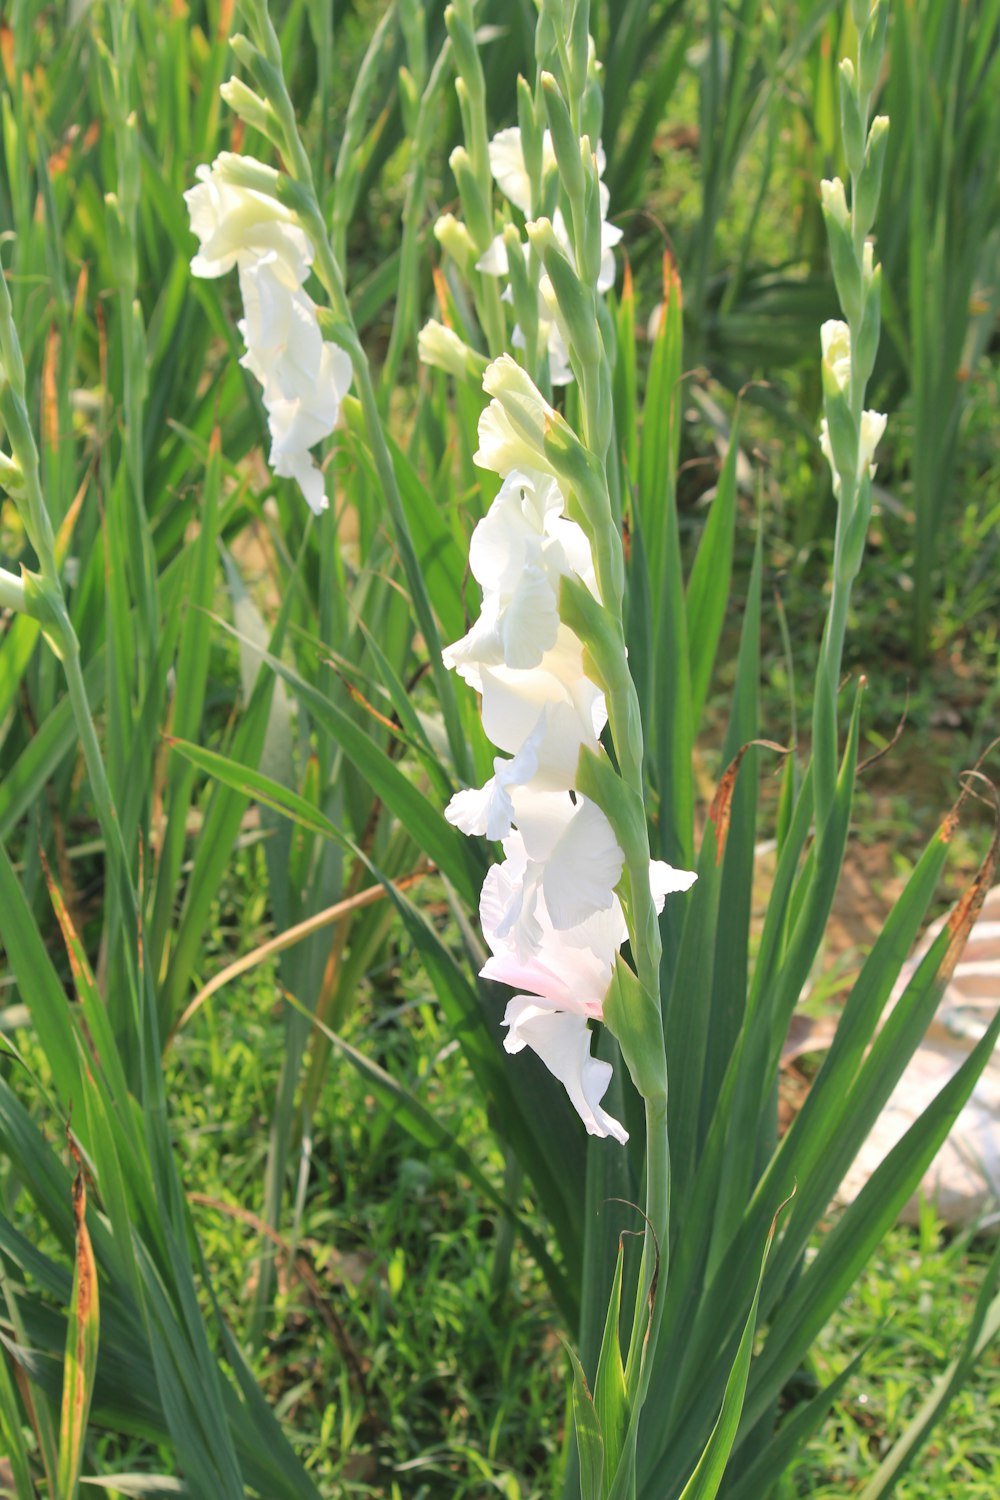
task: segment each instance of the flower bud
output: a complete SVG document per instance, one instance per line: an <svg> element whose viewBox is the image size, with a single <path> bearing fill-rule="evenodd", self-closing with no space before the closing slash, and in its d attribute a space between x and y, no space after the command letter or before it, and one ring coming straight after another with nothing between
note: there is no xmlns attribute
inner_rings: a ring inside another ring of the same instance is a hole
<svg viewBox="0 0 1000 1500"><path fill-rule="evenodd" d="M580 139L573 126L568 107L556 80L551 73L543 73L540 77L556 159L565 191L571 203L583 201L586 186L580 151Z"/></svg>
<svg viewBox="0 0 1000 1500"><path fill-rule="evenodd" d="M464 146L456 146L449 158L449 163L457 184L464 214L473 241L480 251L485 251L494 238L493 231L492 213L483 195L482 189L474 171L471 158Z"/></svg>
<svg viewBox="0 0 1000 1500"><path fill-rule="evenodd" d="M860 73L859 82L861 97L866 101L870 99L878 83L884 54L888 12L888 0L874 0L869 20L864 28L858 28L861 36L860 53Z"/></svg>
<svg viewBox="0 0 1000 1500"><path fill-rule="evenodd" d="M842 129L846 160L852 179L856 179L861 169L864 157L864 124L857 92L853 65L849 58L843 58L839 66L840 82L840 106Z"/></svg>
<svg viewBox="0 0 1000 1500"><path fill-rule="evenodd" d="M0 610L8 609L23 613L25 607L25 595L24 584L22 579L4 569L0 569Z"/></svg>
<svg viewBox="0 0 1000 1500"><path fill-rule="evenodd" d="M860 480L866 473L874 475L875 469L873 461L875 450L883 435L887 424L887 415L873 410L865 410L862 414L859 439L857 475Z"/></svg>
<svg viewBox="0 0 1000 1500"><path fill-rule="evenodd" d="M441 369L457 379L475 378L480 380L486 367L486 360L462 340L454 331L435 319L430 319L418 334L418 350L420 360L426 365Z"/></svg>
<svg viewBox="0 0 1000 1500"><path fill-rule="evenodd" d="M839 178L821 182L822 207L827 229L834 278L840 300L849 322L853 324L861 313L861 277L852 235L850 215L847 208L843 184Z"/></svg>
<svg viewBox="0 0 1000 1500"><path fill-rule="evenodd" d="M844 185L840 178L823 179L820 184L822 207L825 217L831 218L840 226L846 229L850 224L850 216L847 206Z"/></svg>
<svg viewBox="0 0 1000 1500"><path fill-rule="evenodd" d="M237 33L230 40L230 46L237 59L252 77L264 98L280 97L283 87L283 81L279 72L265 56L247 37Z"/></svg>
<svg viewBox="0 0 1000 1500"><path fill-rule="evenodd" d="M475 24L469 0L457 0L445 8L445 23L455 56L456 68L460 78L471 96L481 98L483 90L483 79L480 59L475 36Z"/></svg>
<svg viewBox="0 0 1000 1500"><path fill-rule="evenodd" d="M867 233L874 221L879 199L887 142L889 123L888 117L881 115L874 118L870 128L861 171L857 181L855 208L856 221L862 233Z"/></svg>
<svg viewBox="0 0 1000 1500"><path fill-rule="evenodd" d="M855 375L861 390L865 387L874 367L880 333L880 305L881 267L871 270L866 283L861 321L855 353ZM870 251L870 244L865 248Z"/></svg>
<svg viewBox="0 0 1000 1500"><path fill-rule="evenodd" d="M476 247L466 226L455 218L454 214L448 213L438 218L434 226L434 234L445 253L453 260L464 276L468 276L477 258Z"/></svg>
<svg viewBox="0 0 1000 1500"><path fill-rule="evenodd" d="M603 357L594 314L594 295L584 286L556 238L552 224L546 219L527 225L530 242L544 263L546 272L552 284L562 321L565 326L569 342L582 364L596 365Z"/></svg>
<svg viewBox="0 0 1000 1500"><path fill-rule="evenodd" d="M479 431L480 446L473 459L480 466L504 475L515 469L540 469L549 473L557 472L546 453L546 434L551 425L567 425L511 356L505 353L487 367L482 386L493 399L480 418Z"/></svg>
<svg viewBox="0 0 1000 1500"><path fill-rule="evenodd" d="M247 125L261 133L280 150L283 145L283 136L279 122L272 107L237 77L232 77L220 86L220 94L223 100Z"/></svg>
<svg viewBox="0 0 1000 1500"><path fill-rule="evenodd" d="M24 476L20 465L12 458L0 452L0 486L12 499L16 499L23 491L24 483ZM3 370L0 366L0 383L3 379Z"/></svg>
<svg viewBox="0 0 1000 1500"><path fill-rule="evenodd" d="M532 90L525 79L519 75L517 83L517 100L520 141L524 164L528 179L531 184L541 184L545 168L543 139L545 133L540 113L536 108ZM536 206L532 203L528 213Z"/></svg>
<svg viewBox="0 0 1000 1500"><path fill-rule="evenodd" d="M829 320L821 326L821 340L824 364L839 391L846 392L849 388L851 377L851 347L850 330L847 324L839 320Z"/></svg>

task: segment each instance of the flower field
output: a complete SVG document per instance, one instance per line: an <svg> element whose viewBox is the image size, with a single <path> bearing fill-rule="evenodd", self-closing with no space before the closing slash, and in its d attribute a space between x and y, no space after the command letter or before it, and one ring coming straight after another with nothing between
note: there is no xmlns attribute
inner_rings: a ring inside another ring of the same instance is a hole
<svg viewBox="0 0 1000 1500"><path fill-rule="evenodd" d="M0 27L0 1491L22 1500L92 1497L672 1500L993 1496L1000 1474L995 1373L1000 1304L993 1097L1000 1019L988 958L970 1011L953 987L991 940L1000 827L997 758L1000 467L996 455L1000 275L1000 0L352 0L10 0ZM930 1038L950 1035L955 1061L878 1154L871 1150ZM979 1188L959 1209L929 1188L934 1161L961 1158Z"/></svg>

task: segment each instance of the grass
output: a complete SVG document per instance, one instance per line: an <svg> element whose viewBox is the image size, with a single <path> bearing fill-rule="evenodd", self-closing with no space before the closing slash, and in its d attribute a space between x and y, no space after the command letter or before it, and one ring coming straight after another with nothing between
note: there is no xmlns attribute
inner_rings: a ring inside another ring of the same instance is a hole
<svg viewBox="0 0 1000 1500"><path fill-rule="evenodd" d="M310 1181L295 1226L284 1238L274 1309L256 1368L265 1391L324 1491L337 1494L472 1497L490 1493L540 1499L551 1492L563 1398L563 1355L557 1335L560 1320L531 1261L516 1247L508 1267L495 1268L496 1214L446 1164L414 1155L412 1142L375 1104L364 1081L346 1061L334 1060L309 1141ZM282 1038L274 973L264 967L211 1000L177 1041L170 1078L175 1128L184 1156L183 1176L195 1198L195 1218L219 1294L240 1325L239 1309L248 1303L259 1236L260 1183L271 1099L280 1067ZM394 970L372 979L358 998L349 1033L353 1043L410 1086L472 1153L479 1167L499 1183L505 1170L460 1053L431 1003L419 967L403 954ZM254 885L257 852L242 857L217 908L220 944L234 910ZM248 930L244 912L241 947L265 936Z"/></svg>

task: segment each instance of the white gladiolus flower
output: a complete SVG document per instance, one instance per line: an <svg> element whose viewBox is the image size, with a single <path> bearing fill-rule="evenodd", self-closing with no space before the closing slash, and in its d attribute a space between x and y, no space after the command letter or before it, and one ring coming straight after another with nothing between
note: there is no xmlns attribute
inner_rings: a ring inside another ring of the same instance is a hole
<svg viewBox="0 0 1000 1500"><path fill-rule="evenodd" d="M618 891L625 867L625 854L605 810L575 791L582 749L598 756L608 710L602 690L584 671L584 643L559 617L561 579L575 576L601 601L591 545L582 527L565 516L565 496L544 452L547 440L574 473L576 437L514 360L505 354L486 369L483 385L493 400L480 419L477 464L497 471L504 481L486 516L477 524L470 543L470 569L484 591L481 614L464 637L443 650L443 660L481 695L482 722L487 738L502 751L485 786L457 792L446 809L447 821L467 833L502 840L505 859L488 872L479 904L482 930L491 954L480 974L518 990L507 1006L505 1048L512 1054L530 1046L563 1086L589 1133L626 1141L626 1131L601 1107L613 1070L591 1056L589 1020L603 1020L603 1006L628 929ZM688 890L696 875L651 860L648 879L657 912L669 892Z"/></svg>
<svg viewBox="0 0 1000 1500"><path fill-rule="evenodd" d="M827 320L821 327L822 356L832 373L840 391L845 392L849 386L851 375L851 342L849 325L839 320Z"/></svg>
<svg viewBox="0 0 1000 1500"><path fill-rule="evenodd" d="M610 906L573 928L556 930L546 904L544 891L537 891L530 916L520 910L521 921L510 922L510 912L517 909L530 864L523 838L515 831L504 842L505 862L489 869L480 900L480 919L484 937L491 954L480 975L547 999L556 1007L596 1019L603 1017L603 1002L611 983L614 960L627 932L621 907L615 896Z"/></svg>
<svg viewBox="0 0 1000 1500"><path fill-rule="evenodd" d="M580 751L585 747L597 753L601 733L608 719L604 693L583 673L581 643L562 625L555 648L544 655L539 666L524 672L502 666L479 668L483 724L487 737L499 749L515 755L528 737L537 732L535 783L543 790L569 790L575 783ZM574 656L579 666L574 671Z"/></svg>
<svg viewBox="0 0 1000 1500"><path fill-rule="evenodd" d="M266 193L232 183L224 176L229 153L223 153L210 168L202 164L196 169L197 185L185 193L192 229L202 244L191 265L193 275L211 279L266 256L271 261L276 276L292 288L303 285L313 258L313 246L291 211ZM266 173L270 170L251 158L243 158Z"/></svg>
<svg viewBox="0 0 1000 1500"><path fill-rule="evenodd" d="M532 213L531 186L525 163L520 130L514 126L496 135L489 147L491 168L500 190L528 219ZM573 378L566 337L558 316L554 291L549 277L542 269L538 277L538 335L540 345L548 351L549 376L553 386L567 385ZM602 295L613 287L616 277L614 248L622 238L624 231L606 221L611 196L605 184L600 182L602 260L596 290ZM509 275L508 251L502 236L497 236L476 262L476 270L499 278ZM553 234L570 262L575 263L570 238L562 211L557 206L552 217ZM546 130L543 137L543 176L556 167L550 132ZM525 339L520 325L515 325L511 340L515 348L525 348ZM603 174L606 159L599 144L596 153L598 176ZM504 294L505 302L513 300L509 285ZM525 259L529 254L529 245L523 244Z"/></svg>
<svg viewBox="0 0 1000 1500"><path fill-rule="evenodd" d="M201 249L191 262L196 276L217 277L237 266L245 315L238 325L247 349L241 362L261 383L271 439L269 462L276 475L295 479L314 513L327 508L323 475L308 451L333 431L353 375L349 355L336 344L323 339L314 302L302 288L313 259L313 245L291 212L266 190L278 174L253 158L222 153L211 166L197 168L198 184L184 195Z"/></svg>
<svg viewBox="0 0 1000 1500"><path fill-rule="evenodd" d="M623 1145L628 1141L628 1132L621 1123L600 1106L613 1076L612 1064L591 1057L592 1033L584 1016L555 1009L550 1003L527 995L516 995L508 1003L503 1020L509 1030L504 1042L505 1050L514 1055L526 1046L532 1049L557 1080L562 1083L574 1108L582 1120L588 1133L601 1138L612 1137Z"/></svg>
<svg viewBox="0 0 1000 1500"><path fill-rule="evenodd" d="M483 387L493 399L480 416L478 427L479 445L473 462L504 476L515 470L540 470L552 475L556 472L545 453L545 432L560 421L559 416L525 372L509 354L503 354L488 366L483 379Z"/></svg>
<svg viewBox="0 0 1000 1500"><path fill-rule="evenodd" d="M491 954L480 974L521 991L508 1003L503 1022L509 1029L504 1048L513 1054L529 1046L563 1085L589 1133L627 1140L623 1126L599 1107L611 1079L611 1067L591 1058L588 1019L603 1019L603 1003L612 981L615 958L628 933L618 898L614 895L610 906L569 930L558 930L552 922L544 889L538 893L531 919L536 941L527 949L519 930L510 930L506 918L530 867L523 840L515 833L505 844L506 860L488 872L480 904L481 926ZM650 879L659 911L668 890L687 889L696 877L690 872L673 871L659 862L652 862Z"/></svg>
<svg viewBox="0 0 1000 1500"><path fill-rule="evenodd" d="M597 597L596 575L589 543L581 527L563 516L564 498L554 478L538 471L511 471L487 514L476 526L470 545L470 568L485 592L481 615L466 636L443 651L444 663L468 679L477 677L476 666L497 664L524 670L539 665L545 652L555 647L559 630L558 593L560 577L578 574Z"/></svg>
<svg viewBox="0 0 1000 1500"><path fill-rule="evenodd" d="M319 514L328 504L322 475L308 450L330 435L337 423L343 398L350 386L353 371L348 354L335 343L323 340L313 302L301 288L289 288L277 273L272 260L265 258L239 268L245 315L239 326L248 350L241 362L261 382L272 442L269 461L277 476L295 478L312 510Z"/></svg>
<svg viewBox="0 0 1000 1500"><path fill-rule="evenodd" d="M568 793L541 793L528 787L514 794L514 818L529 862L523 880L525 906L529 919L540 891L554 928L561 931L579 926L597 913L611 909L624 866L624 857L608 818L596 804L579 797L575 803Z"/></svg>

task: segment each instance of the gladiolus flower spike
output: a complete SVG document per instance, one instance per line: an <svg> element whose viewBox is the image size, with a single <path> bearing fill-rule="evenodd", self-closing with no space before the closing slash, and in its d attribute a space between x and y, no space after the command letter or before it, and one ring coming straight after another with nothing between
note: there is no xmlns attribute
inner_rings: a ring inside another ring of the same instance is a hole
<svg viewBox="0 0 1000 1500"><path fill-rule="evenodd" d="M612 1066L592 1057L590 1021L600 1022L618 954L628 932L617 890L626 861L606 814L574 788L581 749L598 754L607 713L603 690L585 672L583 643L559 617L559 587L563 577L575 577L600 602L591 544L581 525L567 517L564 491L529 438L530 425L498 442L496 402L481 417L477 461L502 475L500 492L472 535L469 568L484 592L481 614L465 637L444 649L443 660L480 694L485 733L502 752L486 785L457 793L445 811L449 821L468 834L503 841L504 861L489 871L481 896L480 919L490 956L480 973L517 991L505 1009L506 1051L532 1048L563 1086L590 1134L627 1141L627 1131L600 1104L611 1082ZM696 876L652 860L649 885L658 911L668 892L688 889ZM484 377L487 390L502 375L497 363Z"/></svg>
<svg viewBox="0 0 1000 1500"><path fill-rule="evenodd" d="M247 351L240 363L261 383L271 439L269 461L276 475L295 479L312 510L318 514L328 506L323 477L309 450L333 432L352 377L351 358L340 346L322 337L315 304L303 288L314 256L314 246L293 214L268 189L277 183L277 174L260 162L223 152L210 167L197 168L198 184L184 195L200 249L191 262L193 275L213 279L237 268L245 316L238 324Z"/></svg>

